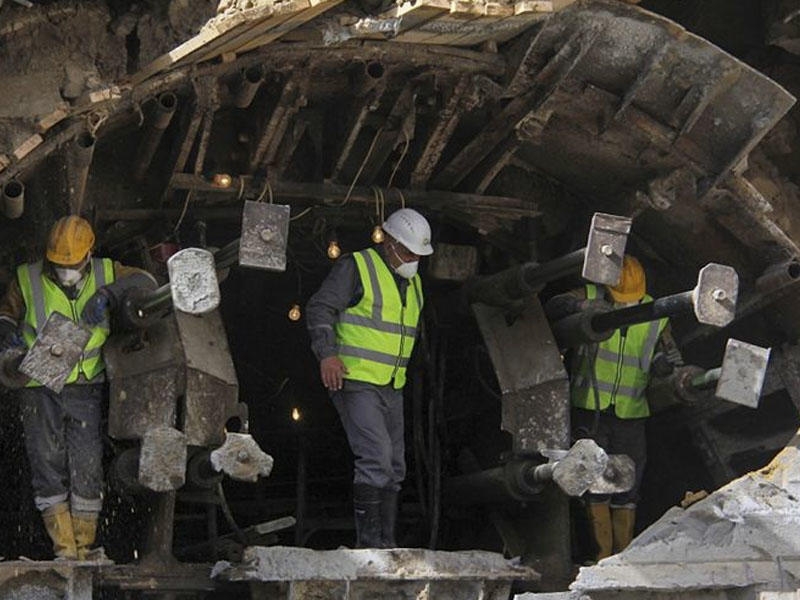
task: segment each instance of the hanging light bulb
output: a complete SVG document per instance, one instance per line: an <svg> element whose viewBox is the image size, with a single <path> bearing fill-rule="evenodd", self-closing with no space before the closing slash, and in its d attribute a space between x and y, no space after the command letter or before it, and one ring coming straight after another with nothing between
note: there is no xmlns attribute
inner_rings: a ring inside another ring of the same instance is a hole
<svg viewBox="0 0 800 600"><path fill-rule="evenodd" d="M302 317L301 309L298 303L293 304L288 313L288 317L290 321L296 322Z"/></svg>
<svg viewBox="0 0 800 600"><path fill-rule="evenodd" d="M329 259L334 260L338 258L341 254L341 249L336 239L332 239L329 243L327 250L327 255Z"/></svg>
<svg viewBox="0 0 800 600"><path fill-rule="evenodd" d="M296 407L295 406L292 410L291 415L292 420L296 422L300 421L302 417L300 410Z"/></svg>
<svg viewBox="0 0 800 600"><path fill-rule="evenodd" d="M215 187L226 188L230 187L233 181L231 175L224 173L213 174L212 183Z"/></svg>
<svg viewBox="0 0 800 600"><path fill-rule="evenodd" d="M371 236L372 241L376 244L382 243L384 240L384 233L382 228L379 224L374 226Z"/></svg>

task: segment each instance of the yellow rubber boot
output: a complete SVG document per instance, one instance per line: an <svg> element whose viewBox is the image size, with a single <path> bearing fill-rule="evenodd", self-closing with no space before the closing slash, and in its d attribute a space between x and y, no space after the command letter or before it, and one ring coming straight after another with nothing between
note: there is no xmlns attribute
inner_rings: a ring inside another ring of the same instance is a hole
<svg viewBox="0 0 800 600"><path fill-rule="evenodd" d="M69 510L69 506L65 501L43 510L42 515L47 532L53 542L53 548L56 558L74 560L77 558L77 552L72 520Z"/></svg>
<svg viewBox="0 0 800 600"><path fill-rule="evenodd" d="M86 560L91 547L95 541L99 513L91 512L74 512L72 515L72 525L74 533L77 555L78 560Z"/></svg>
<svg viewBox="0 0 800 600"><path fill-rule="evenodd" d="M613 537L613 551L615 554L622 551L629 545L633 538L635 522L635 508L631 507L612 507L611 514Z"/></svg>
<svg viewBox="0 0 800 600"><path fill-rule="evenodd" d="M593 537L597 547L597 551L596 560L598 561L611 555L612 551L612 532L611 513L608 503L595 503L589 502L587 506L589 519L592 531Z"/></svg>

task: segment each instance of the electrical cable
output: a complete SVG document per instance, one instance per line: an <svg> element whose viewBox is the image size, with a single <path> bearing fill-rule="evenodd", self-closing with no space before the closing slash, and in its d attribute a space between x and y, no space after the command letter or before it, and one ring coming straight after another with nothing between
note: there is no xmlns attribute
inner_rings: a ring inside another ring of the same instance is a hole
<svg viewBox="0 0 800 600"><path fill-rule="evenodd" d="M410 145L410 140L408 135L404 129L405 144L402 152L392 171L387 184L386 188L391 188L392 183L397 172L401 164L405 157Z"/></svg>
<svg viewBox="0 0 800 600"><path fill-rule="evenodd" d="M336 207L342 207L348 203L352 192L372 153L379 137L383 130L383 126L377 130L377 131L359 168L354 177L343 201L339 204L333 205Z"/></svg>
<svg viewBox="0 0 800 600"><path fill-rule="evenodd" d="M217 491L220 501L220 507L226 520L233 531L237 539L245 546L248 544L246 537L244 533L235 521L225 496L222 484L221 482L217 484Z"/></svg>
<svg viewBox="0 0 800 600"><path fill-rule="evenodd" d="M173 229L173 235L177 233L187 212L189 202L191 198L192 194L192 190L187 192L187 194L183 206L182 210L178 219Z"/></svg>

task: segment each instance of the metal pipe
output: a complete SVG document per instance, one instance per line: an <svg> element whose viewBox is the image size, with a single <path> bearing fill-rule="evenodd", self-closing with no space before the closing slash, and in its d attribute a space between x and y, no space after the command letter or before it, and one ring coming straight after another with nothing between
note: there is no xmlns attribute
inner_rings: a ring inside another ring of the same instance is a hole
<svg viewBox="0 0 800 600"><path fill-rule="evenodd" d="M162 311L168 309L172 302L172 296L171 285L167 283L156 289L148 292L138 297L134 305L137 313L142 318L149 314L154 314Z"/></svg>
<svg viewBox="0 0 800 600"><path fill-rule="evenodd" d="M68 176L71 213L77 215L81 213L89 171L92 161L96 138L88 131L77 136L73 141L68 157Z"/></svg>
<svg viewBox="0 0 800 600"><path fill-rule="evenodd" d="M718 367L706 371L693 377L690 381L691 386L697 389L702 389L718 382L722 373L722 367Z"/></svg>
<svg viewBox="0 0 800 600"><path fill-rule="evenodd" d="M171 284L167 283L154 290L138 290L127 295L125 300L123 310L126 318L131 324L146 328L156 316L169 309L173 303ZM240 238L238 238L214 252L215 265L218 272L238 263Z"/></svg>
<svg viewBox="0 0 800 600"><path fill-rule="evenodd" d="M693 297L695 292L691 290L660 298L652 302L643 303L613 311L599 314L592 317L591 322L592 328L597 331L612 331L624 327L655 320L665 317L670 317L692 309L694 305Z"/></svg>
<svg viewBox="0 0 800 600"><path fill-rule="evenodd" d="M525 263L477 280L467 284L467 294L469 302L479 302L490 305L503 306L537 292L546 284L566 276L581 269L586 253L586 248L582 248L553 260L541 264L534 262Z"/></svg>
<svg viewBox="0 0 800 600"><path fill-rule="evenodd" d="M257 92L264 80L264 72L263 65L253 65L240 71L240 75L234 100L234 106L241 109L246 108L251 104Z"/></svg>
<svg viewBox="0 0 800 600"><path fill-rule="evenodd" d="M646 303L610 311L590 309L566 317L551 326L553 333L561 348L571 348L587 343L598 343L611 337L616 329L659 319L663 317L670 317L693 308L693 291L687 291Z"/></svg>
<svg viewBox="0 0 800 600"><path fill-rule="evenodd" d="M143 180L147 172L160 142L176 111L178 103L176 95L170 92L165 92L159 95L152 111L150 120L146 126L134 165L134 176L137 181Z"/></svg>
<svg viewBox="0 0 800 600"><path fill-rule="evenodd" d="M10 219L17 219L24 213L24 185L17 180L12 180L3 185L3 212L6 217Z"/></svg>
<svg viewBox="0 0 800 600"><path fill-rule="evenodd" d="M443 490L445 499L449 504L466 505L511 502L516 502L529 500L539 494L544 487L544 479L545 473L540 471L539 476L536 475L537 468L542 466L541 461L527 460L522 460L509 463L503 466L465 475L450 478L444 483Z"/></svg>
<svg viewBox="0 0 800 600"><path fill-rule="evenodd" d="M762 294L769 294L775 292L800 279L800 263L796 260L791 260L780 263L768 267L760 277L755 282L755 289Z"/></svg>
<svg viewBox="0 0 800 600"><path fill-rule="evenodd" d="M195 487L203 489L213 489L223 480L223 473L214 470L210 457L211 450L207 449L203 449L191 455L187 461L186 474L187 483Z"/></svg>

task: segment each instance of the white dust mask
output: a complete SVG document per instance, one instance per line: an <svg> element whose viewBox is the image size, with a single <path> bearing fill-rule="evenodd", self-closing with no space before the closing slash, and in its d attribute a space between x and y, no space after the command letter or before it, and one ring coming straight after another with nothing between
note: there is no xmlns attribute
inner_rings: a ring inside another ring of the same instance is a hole
<svg viewBox="0 0 800 600"><path fill-rule="evenodd" d="M59 281L63 286L68 287L76 285L82 279L82 272L80 269L62 268L54 268Z"/></svg>
<svg viewBox="0 0 800 600"><path fill-rule="evenodd" d="M61 285L65 287L71 287L77 285L83 277L85 267L88 262L88 260L81 264L78 268L74 268L54 267L55 273Z"/></svg>
<svg viewBox="0 0 800 600"><path fill-rule="evenodd" d="M411 279L417 274L418 268L418 261L404 262L398 253L397 254L396 246L392 245L392 251L394 255L400 263L398 267L393 267L393 271L398 275L406 279Z"/></svg>
<svg viewBox="0 0 800 600"><path fill-rule="evenodd" d="M417 274L419 261L414 261L412 262L407 262L401 263L398 267L394 268L394 272L400 276L406 279L411 279Z"/></svg>

